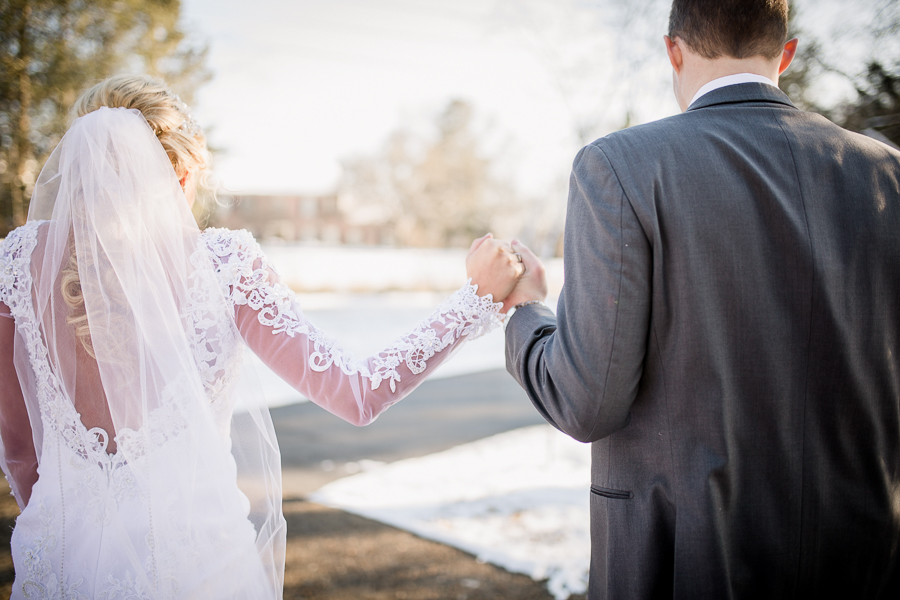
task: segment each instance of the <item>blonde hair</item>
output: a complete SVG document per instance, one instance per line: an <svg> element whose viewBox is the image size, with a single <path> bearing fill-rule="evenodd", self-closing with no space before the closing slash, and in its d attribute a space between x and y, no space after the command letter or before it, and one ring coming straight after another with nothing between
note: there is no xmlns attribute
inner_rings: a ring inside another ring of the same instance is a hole
<svg viewBox="0 0 900 600"><path fill-rule="evenodd" d="M82 345L85 350L92 358L96 358L93 348L79 275L77 258L75 253L74 244L70 244L70 254L66 265L61 274L61 288L62 296L69 309L69 313L66 317L66 323L72 327L74 336Z"/></svg>
<svg viewBox="0 0 900 600"><path fill-rule="evenodd" d="M204 135L193 119L186 104L162 81L146 75L117 75L104 80L84 91L73 106L73 116L81 117L102 107L135 109L141 112L163 147L180 181L191 171L198 172L197 185L201 188L208 188L208 176L209 156ZM61 288L62 296L70 311L66 321L73 329L75 335L89 355L96 358L93 350L78 270L78 259L72 242L69 259L61 274Z"/></svg>
<svg viewBox="0 0 900 600"><path fill-rule="evenodd" d="M117 75L104 80L85 91L76 102L73 108L74 114L79 117L103 107L136 109L140 111L151 127L168 155L179 181L191 170L196 169L202 171L208 166L209 160L205 137L193 120L186 105L160 80L144 75Z"/></svg>

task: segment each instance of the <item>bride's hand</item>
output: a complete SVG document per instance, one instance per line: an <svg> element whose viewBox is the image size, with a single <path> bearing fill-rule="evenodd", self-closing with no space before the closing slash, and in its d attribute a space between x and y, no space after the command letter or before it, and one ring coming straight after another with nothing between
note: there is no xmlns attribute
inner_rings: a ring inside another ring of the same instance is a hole
<svg viewBox="0 0 900 600"><path fill-rule="evenodd" d="M479 296L492 295L494 302L502 302L510 293L525 270L524 265L509 244L503 241L493 239L493 235L489 233L484 236L475 240L471 246L466 261L467 275L478 288L477 292Z"/></svg>

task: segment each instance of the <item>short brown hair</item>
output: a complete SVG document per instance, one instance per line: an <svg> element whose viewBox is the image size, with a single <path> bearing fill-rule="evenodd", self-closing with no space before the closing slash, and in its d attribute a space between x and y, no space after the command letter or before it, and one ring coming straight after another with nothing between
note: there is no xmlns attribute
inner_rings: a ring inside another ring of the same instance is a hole
<svg viewBox="0 0 900 600"><path fill-rule="evenodd" d="M684 40L693 51L708 59L718 58L723 55L739 59L761 55L772 60L780 55L787 38L788 20L788 0L673 0L669 21L669 37L673 39L677 36Z"/></svg>

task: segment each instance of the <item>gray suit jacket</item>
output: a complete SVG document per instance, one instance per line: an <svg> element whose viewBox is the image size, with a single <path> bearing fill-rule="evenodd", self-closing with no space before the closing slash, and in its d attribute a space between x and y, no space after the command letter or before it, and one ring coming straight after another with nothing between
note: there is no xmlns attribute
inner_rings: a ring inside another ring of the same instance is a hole
<svg viewBox="0 0 900 600"><path fill-rule="evenodd" d="M556 314L540 306L525 307L512 316L506 332L508 368L549 422L576 439L592 442L590 599L818 598L900 598L900 153L795 108L784 94L770 86L750 82L707 93L684 114L609 135L584 148L574 161L565 236L565 283Z"/></svg>

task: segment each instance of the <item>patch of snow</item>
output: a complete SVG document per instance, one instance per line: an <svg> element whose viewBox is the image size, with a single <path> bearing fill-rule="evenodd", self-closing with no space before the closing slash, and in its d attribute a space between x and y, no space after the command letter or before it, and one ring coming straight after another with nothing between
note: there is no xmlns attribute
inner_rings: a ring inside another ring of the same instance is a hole
<svg viewBox="0 0 900 600"><path fill-rule="evenodd" d="M586 592L590 553L589 514L590 446L573 440L546 424L507 432L424 457L404 460L385 465L368 465L361 473L330 483L310 496L312 501L365 516L463 550L483 561L548 582L548 589L557 600L565 600L571 594Z"/></svg>

